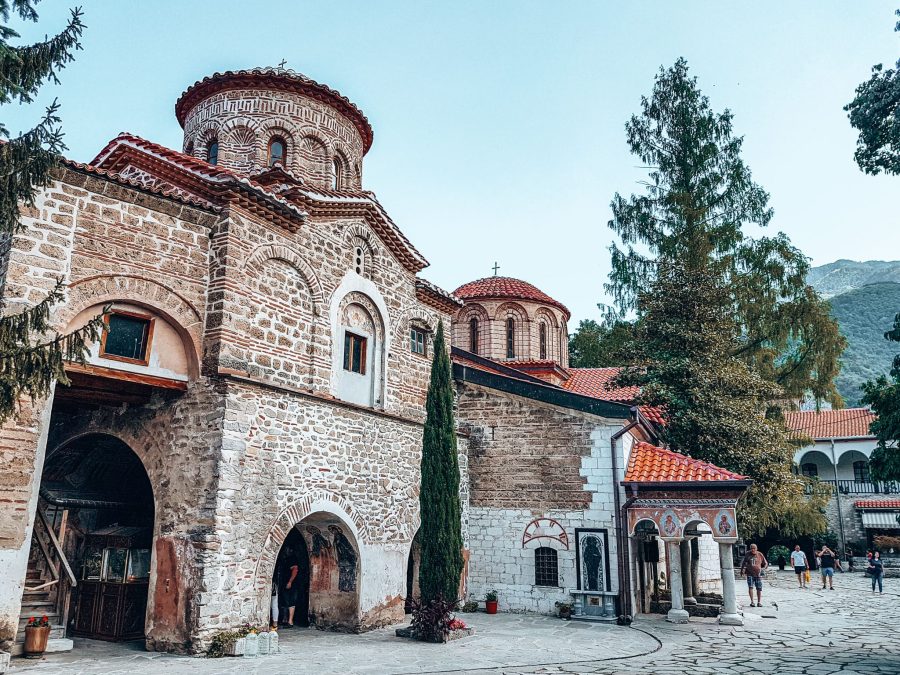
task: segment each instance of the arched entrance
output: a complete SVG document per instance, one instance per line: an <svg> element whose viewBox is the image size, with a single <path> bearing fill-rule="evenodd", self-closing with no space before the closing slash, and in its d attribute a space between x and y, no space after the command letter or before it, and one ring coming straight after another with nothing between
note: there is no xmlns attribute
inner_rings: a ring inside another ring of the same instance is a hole
<svg viewBox="0 0 900 675"><path fill-rule="evenodd" d="M291 529L285 538L275 564L275 575L278 585L278 594L296 602L294 616L296 625L314 625L319 628L353 631L358 630L360 621L359 601L360 569L359 549L351 528L335 514L319 511L306 516ZM298 562L297 588L288 592L284 585L290 577L290 562ZM279 599L279 604L284 606L284 600Z"/></svg>
<svg viewBox="0 0 900 675"><path fill-rule="evenodd" d="M71 633L78 636L117 641L144 638L155 510L151 484L140 458L123 442L112 435L93 433L73 439L48 454L42 474L38 516L29 564L34 580L43 579L57 555L71 571L75 583L67 583L65 574L55 584L32 592L55 593L56 598L44 597L45 602L54 601L59 620L67 623Z"/></svg>
<svg viewBox="0 0 900 675"><path fill-rule="evenodd" d="M417 531L412 541L408 557L407 564L406 594L405 598L404 611L408 614L412 612L412 604L413 600L418 599L420 594L419 585L419 572L421 557L421 545L419 531Z"/></svg>

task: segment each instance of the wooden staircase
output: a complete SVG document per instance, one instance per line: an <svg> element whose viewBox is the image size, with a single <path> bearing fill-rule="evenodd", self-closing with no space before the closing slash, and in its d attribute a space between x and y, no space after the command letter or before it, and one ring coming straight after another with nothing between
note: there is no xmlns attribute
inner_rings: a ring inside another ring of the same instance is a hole
<svg viewBox="0 0 900 675"><path fill-rule="evenodd" d="M20 614L19 625L14 653L19 651L25 638L25 627L30 618L46 616L51 624L50 641L58 648L51 651L60 651L66 648L71 649L71 641L65 640L71 590L77 583L63 551L66 533L67 510L56 508L40 499L38 507L32 539Z"/></svg>

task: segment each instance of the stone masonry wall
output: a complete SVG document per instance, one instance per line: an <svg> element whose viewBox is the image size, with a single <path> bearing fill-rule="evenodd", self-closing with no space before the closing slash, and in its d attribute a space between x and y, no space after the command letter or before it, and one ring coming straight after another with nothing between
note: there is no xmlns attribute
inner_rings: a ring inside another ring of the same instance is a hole
<svg viewBox="0 0 900 675"><path fill-rule="evenodd" d="M469 597L481 599L488 590L497 589L502 610L554 613L556 601L572 602L568 589L576 588L575 528L598 528L607 530L611 592L618 590L613 491L617 482L613 479L610 438L621 426L621 421L604 419L467 384L457 382L459 417L469 435L468 451L470 483L469 534L470 557L468 579ZM535 586L534 549L539 545L557 549L559 587ZM565 531L567 544L545 538L524 545L525 528L536 518L553 518ZM618 462L620 477L623 465L620 446Z"/></svg>

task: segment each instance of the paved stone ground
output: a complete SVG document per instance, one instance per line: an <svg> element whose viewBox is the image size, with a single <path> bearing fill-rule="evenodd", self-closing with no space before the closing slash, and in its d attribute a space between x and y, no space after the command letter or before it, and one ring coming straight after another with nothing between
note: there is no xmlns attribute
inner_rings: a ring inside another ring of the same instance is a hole
<svg viewBox="0 0 900 675"><path fill-rule="evenodd" d="M282 633L282 654L254 659L205 659L146 653L134 644L128 646L76 639L76 649L68 654L48 656L37 662L14 659L13 675L108 674L315 673L389 673L393 674L455 672L484 673L547 673L653 674L774 673L781 675L827 675L831 673L900 673L900 583L891 579L884 595L871 596L868 580L858 573L837 576L835 591L795 589L789 576L766 587L763 611L745 607L745 627L719 627L712 619L699 619L685 625L672 625L659 618L643 618L629 628L519 615L461 615L479 631L476 636L445 645L431 645L396 639L391 628L359 635L347 635L308 630Z"/></svg>

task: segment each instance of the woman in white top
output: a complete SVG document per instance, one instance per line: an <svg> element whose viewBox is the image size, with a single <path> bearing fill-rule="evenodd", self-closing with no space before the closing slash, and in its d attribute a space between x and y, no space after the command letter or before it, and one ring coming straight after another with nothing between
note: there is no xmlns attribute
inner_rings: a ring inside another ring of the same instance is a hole
<svg viewBox="0 0 900 675"><path fill-rule="evenodd" d="M799 545L795 545L794 549L791 553L791 562L797 575L800 588L806 588L806 582L805 575L808 568L808 561L806 555L801 549Z"/></svg>

